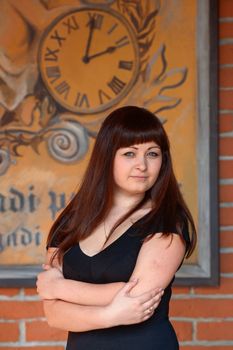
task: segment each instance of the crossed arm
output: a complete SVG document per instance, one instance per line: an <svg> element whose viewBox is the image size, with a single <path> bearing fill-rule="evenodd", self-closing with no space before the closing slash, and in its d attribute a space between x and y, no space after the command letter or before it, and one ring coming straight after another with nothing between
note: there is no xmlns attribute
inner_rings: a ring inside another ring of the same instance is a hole
<svg viewBox="0 0 233 350"><path fill-rule="evenodd" d="M44 300L44 309L47 320L51 326L71 331L86 331L101 328L106 328L118 325L127 324L132 324L142 322L149 318L153 313L148 313L148 308L154 310L158 305L162 296L162 291L170 282L183 259L185 248L183 241L177 234L167 237L156 234L142 245L133 273L128 283L120 282L99 285L64 279L60 271L58 266L54 268L48 268L38 276L37 288L39 294ZM47 260L53 252L52 248L48 253Z"/></svg>

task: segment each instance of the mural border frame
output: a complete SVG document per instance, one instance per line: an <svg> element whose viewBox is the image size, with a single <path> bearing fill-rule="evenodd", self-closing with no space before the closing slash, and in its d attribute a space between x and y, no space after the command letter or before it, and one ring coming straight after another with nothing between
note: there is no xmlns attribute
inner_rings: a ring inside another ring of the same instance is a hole
<svg viewBox="0 0 233 350"><path fill-rule="evenodd" d="M218 113L218 0L198 0L197 36L198 55L197 59L198 69L198 116L197 120L198 126L197 154L198 162L198 206L198 240L197 263L193 264L184 264L176 276L175 283L177 285L191 286L202 285L218 285L220 273L219 262L219 220L218 216L219 210L218 205L219 201L218 196Z"/></svg>
<svg viewBox="0 0 233 350"><path fill-rule="evenodd" d="M197 29L198 65L198 115L197 119L198 129L197 151L198 159L198 173L199 185L198 189L199 197L198 242L197 263L191 264L184 264L177 274L175 281L175 285L191 286L200 285L219 285L219 245L218 232L219 228L218 215L218 73L217 69L218 55L218 0L196 0L198 4ZM36 275L43 269L38 265L30 265L18 266L15 265L11 266L2 266L0 270L0 287L35 287Z"/></svg>

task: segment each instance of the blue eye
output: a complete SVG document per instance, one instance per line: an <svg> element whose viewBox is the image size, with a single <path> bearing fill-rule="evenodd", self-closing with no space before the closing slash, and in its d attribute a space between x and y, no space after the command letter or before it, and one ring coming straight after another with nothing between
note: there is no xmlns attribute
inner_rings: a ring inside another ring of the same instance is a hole
<svg viewBox="0 0 233 350"><path fill-rule="evenodd" d="M159 153L155 152L151 152L147 153L148 156L154 158L158 157L159 155Z"/></svg>
<svg viewBox="0 0 233 350"><path fill-rule="evenodd" d="M129 151L129 152L124 153L124 156L129 157L133 157L134 156L134 152Z"/></svg>

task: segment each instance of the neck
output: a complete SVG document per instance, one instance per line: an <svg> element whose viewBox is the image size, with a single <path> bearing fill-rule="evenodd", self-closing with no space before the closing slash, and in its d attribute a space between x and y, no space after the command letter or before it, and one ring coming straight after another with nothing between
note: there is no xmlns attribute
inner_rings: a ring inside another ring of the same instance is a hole
<svg viewBox="0 0 233 350"><path fill-rule="evenodd" d="M113 208L117 208L125 210L129 210L136 206L143 198L144 196L144 194L136 194L132 195L120 192L118 192L114 194Z"/></svg>

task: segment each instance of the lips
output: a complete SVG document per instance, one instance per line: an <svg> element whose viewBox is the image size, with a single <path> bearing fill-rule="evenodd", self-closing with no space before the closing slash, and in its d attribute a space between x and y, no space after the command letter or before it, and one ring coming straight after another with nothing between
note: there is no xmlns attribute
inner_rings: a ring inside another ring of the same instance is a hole
<svg viewBox="0 0 233 350"><path fill-rule="evenodd" d="M132 178L141 180L145 180L149 177L145 176L131 176Z"/></svg>

